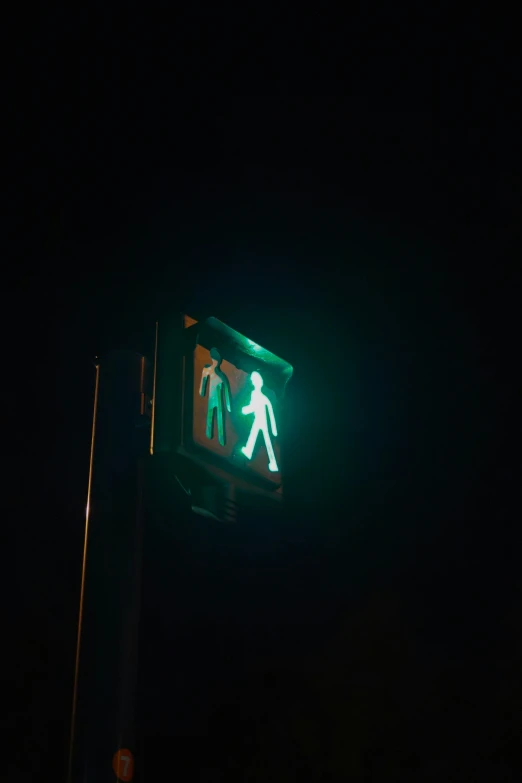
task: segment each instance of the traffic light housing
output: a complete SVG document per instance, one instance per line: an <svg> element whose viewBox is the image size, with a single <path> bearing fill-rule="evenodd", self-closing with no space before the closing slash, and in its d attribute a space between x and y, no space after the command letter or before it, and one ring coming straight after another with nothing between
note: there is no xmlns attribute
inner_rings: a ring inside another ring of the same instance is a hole
<svg viewBox="0 0 522 783"><path fill-rule="evenodd" d="M271 492L280 490L282 483L282 457L280 443L285 387L294 370L289 363L213 317L198 322L186 316L182 319L182 340L170 340L170 350L164 343L157 363L163 377L161 394L156 396L162 407L162 443L165 444L165 405L168 397L165 382L165 365L172 360L165 356L166 347L173 354L179 353L178 372L170 372L171 407L179 406L179 427L174 416L170 416L170 443L174 451L211 470L216 470L251 486ZM179 397L173 386L177 374Z"/></svg>

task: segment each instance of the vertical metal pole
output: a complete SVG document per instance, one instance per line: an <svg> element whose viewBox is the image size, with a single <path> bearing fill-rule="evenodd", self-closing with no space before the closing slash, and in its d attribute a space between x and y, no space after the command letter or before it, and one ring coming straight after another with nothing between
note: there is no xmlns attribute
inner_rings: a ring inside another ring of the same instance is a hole
<svg viewBox="0 0 522 783"><path fill-rule="evenodd" d="M82 577L79 641L77 648L68 783L101 783L132 779L135 732L139 620L141 603L144 467L150 444L150 420L147 414L148 364L144 356L128 351L118 351L103 356L97 368L97 387L92 442L87 515L89 527L85 537Z"/></svg>
<svg viewBox="0 0 522 783"><path fill-rule="evenodd" d="M93 465L98 399L100 368L99 363L96 359L95 388L90 453L87 497L83 553L79 609L76 653L74 673L73 694L68 764L67 783L71 783L74 742L75 738L79 669L82 629L87 557L91 492L92 485Z"/></svg>
<svg viewBox="0 0 522 783"><path fill-rule="evenodd" d="M156 401L156 390L157 368L158 346L158 330L159 324L156 320L155 335L154 362L153 363L153 378L152 401L152 406L151 417L152 415L150 434L150 444L149 449L150 455L154 455L154 445L155 423Z"/></svg>

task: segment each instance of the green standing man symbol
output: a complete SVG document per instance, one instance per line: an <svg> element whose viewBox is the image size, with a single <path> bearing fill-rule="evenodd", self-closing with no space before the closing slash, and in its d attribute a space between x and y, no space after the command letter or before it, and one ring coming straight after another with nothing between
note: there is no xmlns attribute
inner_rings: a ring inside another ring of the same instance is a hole
<svg viewBox="0 0 522 783"><path fill-rule="evenodd" d="M206 437L211 440L214 432L214 419L217 418L218 440L221 446L225 446L226 442L225 417L224 405L227 411L231 413L230 390L228 378L220 368L222 359L216 348L212 348L209 352L213 363L205 365L202 371L199 393L201 397L205 396L209 387L206 429Z"/></svg>
<svg viewBox="0 0 522 783"><path fill-rule="evenodd" d="M270 420L272 436L277 437L277 428L273 408L271 403L267 396L261 391L263 384L263 380L261 376L258 372L254 371L251 375L251 381L254 388L251 394L250 403L242 408L242 414L247 415L253 413L255 416L246 445L241 449L242 453L250 460L260 431L262 431L269 459L268 469L272 472L277 472L278 468L271 439L268 428L267 413Z"/></svg>

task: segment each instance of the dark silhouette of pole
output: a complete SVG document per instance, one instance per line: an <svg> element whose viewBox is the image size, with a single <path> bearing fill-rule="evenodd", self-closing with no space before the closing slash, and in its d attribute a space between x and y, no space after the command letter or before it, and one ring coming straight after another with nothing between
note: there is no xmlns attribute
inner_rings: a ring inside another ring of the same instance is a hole
<svg viewBox="0 0 522 783"><path fill-rule="evenodd" d="M67 780L70 783L72 779L72 773L73 753L75 736L80 657L84 603L87 549L89 533L89 518L93 468L94 446L95 440L99 382L99 364L97 359L95 365L96 370L93 413L88 480L87 498L85 522L84 542L82 564L80 595L76 652L74 675L72 708Z"/></svg>
<svg viewBox="0 0 522 783"><path fill-rule="evenodd" d="M135 750L137 669L139 622L141 603L144 471L150 444L150 419L148 415L148 363L144 356L128 351L117 351L103 356L97 364L81 586L68 771L68 783L113 782L117 777L112 761L120 750L124 762L115 762L120 780L131 780Z"/></svg>

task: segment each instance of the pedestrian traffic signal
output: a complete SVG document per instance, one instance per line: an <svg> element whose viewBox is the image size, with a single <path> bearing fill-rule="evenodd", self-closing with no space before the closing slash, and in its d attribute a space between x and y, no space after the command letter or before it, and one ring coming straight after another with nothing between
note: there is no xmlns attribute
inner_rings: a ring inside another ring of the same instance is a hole
<svg viewBox="0 0 522 783"><path fill-rule="evenodd" d="M192 322L186 329L187 338L183 364L184 386L183 391L182 448L225 470L274 489L281 485L280 421L283 410L282 405L285 387L293 372L290 364L214 318L209 318L201 322Z"/></svg>
<svg viewBox="0 0 522 783"><path fill-rule="evenodd" d="M211 364L206 364L202 371L199 390L200 397L206 397L207 386L209 387L208 396L206 434L207 439L212 440L214 433L214 421L218 430L218 441L221 446L226 446L224 405L229 413L231 413L231 407L230 386L227 375L220 368L222 360L217 348L211 348L210 353Z"/></svg>
<svg viewBox="0 0 522 783"><path fill-rule="evenodd" d="M269 459L268 468L271 472L278 472L279 469L277 464L271 439L271 436L277 437L277 428L272 404L269 399L261 390L263 384L263 380L260 374L255 370L250 377L251 382L254 388L251 395L250 403L246 406L242 407L242 414L245 415L254 413L255 416L246 445L240 451L251 461L259 432L262 432ZM271 435L268 430L268 416L269 416L271 428Z"/></svg>

